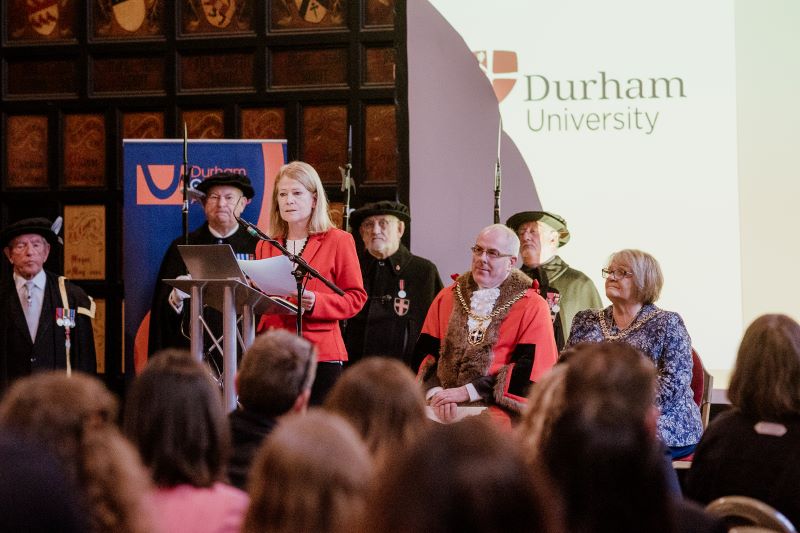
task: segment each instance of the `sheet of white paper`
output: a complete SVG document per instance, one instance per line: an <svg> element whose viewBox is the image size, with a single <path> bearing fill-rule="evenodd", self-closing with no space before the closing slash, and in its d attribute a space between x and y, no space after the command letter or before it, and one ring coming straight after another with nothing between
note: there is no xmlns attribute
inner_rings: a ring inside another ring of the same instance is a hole
<svg viewBox="0 0 800 533"><path fill-rule="evenodd" d="M242 270L256 285L261 290L267 295L286 296L296 291L296 281L292 274L295 266L283 255L275 257L257 260L237 260Z"/></svg>

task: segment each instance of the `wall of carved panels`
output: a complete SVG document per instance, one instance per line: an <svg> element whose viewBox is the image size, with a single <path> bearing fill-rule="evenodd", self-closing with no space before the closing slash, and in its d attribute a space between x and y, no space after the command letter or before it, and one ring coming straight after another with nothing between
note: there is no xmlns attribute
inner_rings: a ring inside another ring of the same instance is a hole
<svg viewBox="0 0 800 533"><path fill-rule="evenodd" d="M95 330L102 365L111 383L122 380L123 362L121 351L123 300L121 262L122 214L121 138L181 138L185 122L190 138L288 138L289 158L306 160L318 169L332 202L342 208L340 167L348 161L348 144L352 144L353 177L358 188L352 206L379 199L394 198L408 189L398 143L395 0L5 0L2 4L2 108L0 160L0 226L26 216L64 217L64 247L52 253L47 268L63 272L99 301L101 312Z"/></svg>

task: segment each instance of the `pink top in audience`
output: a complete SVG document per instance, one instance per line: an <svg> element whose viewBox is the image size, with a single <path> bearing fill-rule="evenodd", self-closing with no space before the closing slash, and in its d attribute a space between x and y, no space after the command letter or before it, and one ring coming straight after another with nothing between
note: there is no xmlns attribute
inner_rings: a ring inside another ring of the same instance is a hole
<svg viewBox="0 0 800 533"><path fill-rule="evenodd" d="M217 483L208 488L199 488L184 484L169 488L158 488L153 495L153 502L154 521L158 526L159 531L173 533L208 533L239 532L242 524L249 501L247 494L239 489L221 483Z"/></svg>

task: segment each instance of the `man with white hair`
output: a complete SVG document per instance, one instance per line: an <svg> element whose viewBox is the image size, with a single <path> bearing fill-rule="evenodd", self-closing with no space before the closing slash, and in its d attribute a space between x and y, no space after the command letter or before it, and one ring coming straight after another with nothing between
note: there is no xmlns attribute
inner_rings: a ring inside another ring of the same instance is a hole
<svg viewBox="0 0 800 533"><path fill-rule="evenodd" d="M415 352L415 360L419 362L418 379L423 383L429 405L439 420L449 422L461 418L460 407L489 408L491 414L508 421L522 410L529 387L556 363L557 353L549 307L532 286L532 280L515 267L518 260L519 240L514 232L502 224L495 224L482 229L471 249L472 259L471 270L459 276L454 284L440 291L429 310Z"/></svg>
<svg viewBox="0 0 800 533"><path fill-rule="evenodd" d="M559 248L569 242L570 236L565 219L556 214L544 211L527 211L513 214L505 224L516 233L521 243L522 271L538 282L540 295L547 300L554 322L557 344L560 350L569 336L572 320L577 312L587 309L599 309L603 307L598 291L590 278L583 273L571 267L557 255Z"/></svg>

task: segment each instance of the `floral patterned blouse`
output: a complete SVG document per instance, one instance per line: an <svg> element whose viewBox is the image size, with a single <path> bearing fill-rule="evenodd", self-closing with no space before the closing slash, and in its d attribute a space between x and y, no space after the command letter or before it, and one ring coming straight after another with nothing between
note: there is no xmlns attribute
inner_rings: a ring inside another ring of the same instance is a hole
<svg viewBox="0 0 800 533"><path fill-rule="evenodd" d="M613 319L611 306L601 310L587 310L579 312L574 318L567 346L571 346L583 342L601 342L605 340L614 340L627 343L650 357L656 367L658 375L658 389L656 403L661 412L657 424L660 436L667 446L678 447L693 445L699 441L702 433L702 424L698 407L694 402L691 386L692 370L691 340L680 316L676 313L662 310L652 304L645 304L630 325L620 332ZM603 330L605 324L607 335Z"/></svg>

